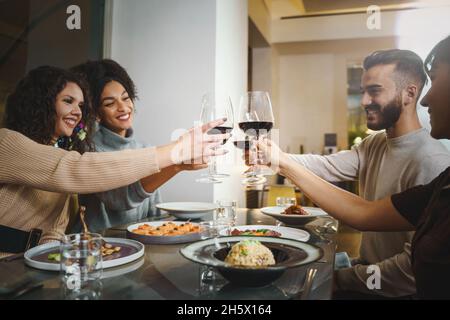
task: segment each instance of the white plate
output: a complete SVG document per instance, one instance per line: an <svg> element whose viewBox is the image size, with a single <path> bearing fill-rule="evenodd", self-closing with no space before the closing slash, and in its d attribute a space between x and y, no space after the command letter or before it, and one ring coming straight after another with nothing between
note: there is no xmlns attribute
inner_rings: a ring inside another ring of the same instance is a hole
<svg viewBox="0 0 450 320"><path fill-rule="evenodd" d="M167 203L160 203L155 206L162 210L166 211L173 216L180 219L199 219L212 212L218 207L214 203L199 202L171 202Z"/></svg>
<svg viewBox="0 0 450 320"><path fill-rule="evenodd" d="M245 225L241 226L232 227L231 230L236 229L240 231L252 230L265 229L272 230L280 233L282 238L291 239L299 241L307 242L310 238L310 234L304 230L278 226L262 225ZM220 231L221 235L227 235L227 230ZM238 236L244 236L243 234Z"/></svg>
<svg viewBox="0 0 450 320"><path fill-rule="evenodd" d="M274 218L288 225L303 225L319 217L323 216L327 216L326 212L319 208L313 207L302 207L309 215L289 215L283 214L286 208L287 207L275 206L272 207L265 207L261 209L261 212Z"/></svg>
<svg viewBox="0 0 450 320"><path fill-rule="evenodd" d="M192 233L184 235L176 236L155 236L141 235L133 232L133 230L144 224L150 225L154 227L158 227L164 224L169 222L180 225L187 222L173 221L156 221L154 222L146 222L134 224L127 227L127 238L136 240L142 243L147 244L172 244L187 243L197 241L201 239L201 233ZM196 223L190 223L196 225Z"/></svg>
<svg viewBox="0 0 450 320"><path fill-rule="evenodd" d="M137 270L145 264L145 258L141 258L137 260L127 264L126 265L113 268L108 268L110 269L103 270L102 274L101 279L105 279L119 276L130 273Z"/></svg>
<svg viewBox="0 0 450 320"><path fill-rule="evenodd" d="M38 256L47 255L52 252L59 251L60 246L59 242L51 242L33 248L24 253L25 264L31 267L43 270L54 271L60 271L60 264L57 262L46 262L33 259ZM115 238L102 238L108 243L117 244L122 247L128 247L133 253L125 256L109 260L103 261L103 269L105 269L123 265L136 260L143 256L145 251L144 245L136 241L127 239Z"/></svg>

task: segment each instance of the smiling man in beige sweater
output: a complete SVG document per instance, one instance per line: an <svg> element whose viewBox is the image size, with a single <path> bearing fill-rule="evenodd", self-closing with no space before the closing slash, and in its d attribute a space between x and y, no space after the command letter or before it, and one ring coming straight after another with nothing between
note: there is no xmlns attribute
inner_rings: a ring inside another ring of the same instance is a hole
<svg viewBox="0 0 450 320"><path fill-rule="evenodd" d="M421 59L414 52L403 50L376 51L365 59L362 81L362 105L366 111L368 128L375 130L386 130L368 137L352 149L328 156L310 155L291 155L291 157L322 178L329 181L359 181L359 191L361 196L368 200L377 200L420 184L426 184L441 173L450 163L450 155L446 148L438 141L433 139L425 129L421 127L416 110L417 101L426 80L426 76ZM415 282L411 267L410 245L413 232L363 232L360 254L360 258L352 267L338 270L334 276L339 290L392 297L401 297L414 295L416 291ZM381 288L372 290L367 287L366 281L371 274L366 268L375 263L381 270Z"/></svg>

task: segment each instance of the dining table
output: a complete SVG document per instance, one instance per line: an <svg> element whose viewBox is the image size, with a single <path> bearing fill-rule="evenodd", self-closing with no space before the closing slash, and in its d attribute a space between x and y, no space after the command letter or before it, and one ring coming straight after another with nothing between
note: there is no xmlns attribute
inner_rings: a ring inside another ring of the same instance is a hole
<svg viewBox="0 0 450 320"><path fill-rule="evenodd" d="M311 236L307 243L322 248L323 254L320 259L307 265L289 269L279 278L270 285L255 288L239 287L227 282L221 275L213 270L214 276L205 281L205 272L211 272L206 266L189 261L181 255L179 250L188 244L146 244L144 257L119 267L104 269L101 279L94 282L81 291L74 293L64 289L59 272L38 270L25 265L23 258L7 261L0 261L0 288L22 284L22 288L5 297L0 295L0 299L67 300L77 299L132 300L207 300L211 299L230 300L327 300L332 298L334 265L336 246L336 227L330 229L330 220L336 226L337 221L326 215L304 225L295 227L306 230ZM237 208L236 225L267 225L284 226L279 221L262 213L260 209L251 209ZM107 229L102 235L108 237L125 238L127 225ZM148 218L142 221L175 220L171 215L163 215L158 217ZM205 220L212 219L212 214L203 218ZM307 274L311 275L314 270L314 276L307 280ZM305 288L309 288L306 295Z"/></svg>

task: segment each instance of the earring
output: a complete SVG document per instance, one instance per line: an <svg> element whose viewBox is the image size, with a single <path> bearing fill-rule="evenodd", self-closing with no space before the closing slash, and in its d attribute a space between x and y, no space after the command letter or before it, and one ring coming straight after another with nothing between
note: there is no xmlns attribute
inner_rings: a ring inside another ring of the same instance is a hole
<svg viewBox="0 0 450 320"><path fill-rule="evenodd" d="M80 121L76 128L74 130L74 134L76 134L79 140L82 141L86 138L87 133L85 129L84 123Z"/></svg>

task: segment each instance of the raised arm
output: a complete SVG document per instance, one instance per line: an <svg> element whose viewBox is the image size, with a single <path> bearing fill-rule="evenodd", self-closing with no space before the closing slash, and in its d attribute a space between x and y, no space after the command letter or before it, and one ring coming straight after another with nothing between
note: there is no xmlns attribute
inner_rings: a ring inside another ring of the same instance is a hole
<svg viewBox="0 0 450 320"><path fill-rule="evenodd" d="M100 192L95 194L104 204L109 210L129 210L140 206L144 200L151 196L157 189L159 187L179 172L186 170L198 170L207 167L207 164L190 165L184 164L182 165L175 165L162 169L160 172L144 178L132 184L104 192Z"/></svg>
<svg viewBox="0 0 450 320"><path fill-rule="evenodd" d="M229 138L228 134L211 136L204 134L211 128L221 124L224 120L219 120L191 130L175 142L161 147L122 151L118 152L88 153L81 155L76 152L70 152L50 146L41 145L16 132L5 129L0 129L0 183L23 185L54 192L75 193L95 193L113 189L130 184L170 166L193 161L203 163L208 156L224 154L225 150L215 150L214 147L219 146L223 139Z"/></svg>
<svg viewBox="0 0 450 320"><path fill-rule="evenodd" d="M77 193L90 193L104 191L135 182L140 178L159 171L156 148L149 148L131 151L96 153L86 153L82 155L74 151L70 152L50 146L39 144L16 132L3 129L0 135L0 183L24 185L52 192Z"/></svg>
<svg viewBox="0 0 450 320"><path fill-rule="evenodd" d="M353 194L334 186L320 178L293 160L268 139L263 141L259 141L258 146L271 161L272 165L278 165L280 173L288 178L300 188L309 198L332 216L357 229L365 231L392 231L413 230L414 228L408 221L399 214L393 205L390 198L386 198L376 201L367 201Z"/></svg>
<svg viewBox="0 0 450 320"><path fill-rule="evenodd" d="M140 180L140 182L144 190L149 193L154 192L158 188L177 174L182 171L194 170L198 170L203 169L209 166L206 164L181 164L179 165L173 165L169 167L162 169L160 172L144 178Z"/></svg>
<svg viewBox="0 0 450 320"><path fill-rule="evenodd" d="M360 162L359 150L356 146L350 150L341 151L334 154L325 156L310 154L304 154L300 155L296 154L290 154L288 155L291 159L305 167L324 180L333 182L344 181L353 181L358 179Z"/></svg>

